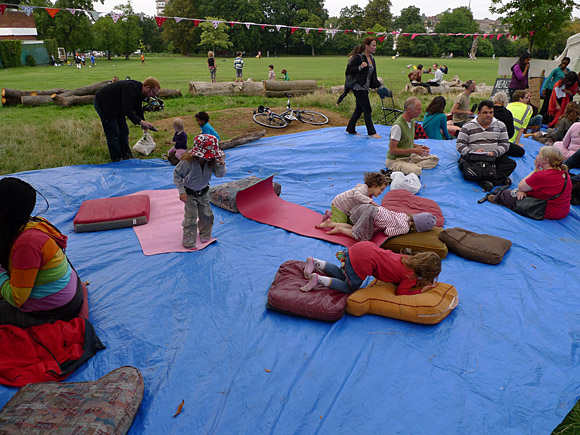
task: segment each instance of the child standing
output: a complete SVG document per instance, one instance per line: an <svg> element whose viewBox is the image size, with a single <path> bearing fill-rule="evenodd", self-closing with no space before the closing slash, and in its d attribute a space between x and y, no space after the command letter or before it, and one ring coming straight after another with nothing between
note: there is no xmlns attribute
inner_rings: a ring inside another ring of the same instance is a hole
<svg viewBox="0 0 580 435"><path fill-rule="evenodd" d="M289 77L286 69L282 69L281 72L281 73L283 76L283 80L285 81L289 81Z"/></svg>
<svg viewBox="0 0 580 435"><path fill-rule="evenodd" d="M217 68L215 64L215 60L214 53L213 51L209 51L208 54L207 64L209 69L211 82L214 83L216 82L216 74Z"/></svg>
<svg viewBox="0 0 580 435"><path fill-rule="evenodd" d="M213 127L209 123L209 115L203 111L199 111L195 116L196 121L201 128L201 134L212 135L216 137L219 142L220 137Z"/></svg>
<svg viewBox="0 0 580 435"><path fill-rule="evenodd" d="M383 230L385 234L389 237L405 234L412 231L423 232L431 230L436 222L436 218L430 213L411 214L394 212L384 207L370 204L363 204L355 207L351 210L350 218L354 225L346 223L341 223L333 222L329 219L315 226L318 228L332 228L326 234L344 234L358 241L369 241L373 236L376 229Z"/></svg>
<svg viewBox="0 0 580 435"><path fill-rule="evenodd" d="M274 66L272 65L270 65L268 66L269 70L268 80L275 80L276 76L275 77Z"/></svg>
<svg viewBox="0 0 580 435"><path fill-rule="evenodd" d="M371 204L378 207L378 204L371 199L377 197L383 192L387 185L387 181L382 173L365 173L364 178L364 184L358 184L353 188L336 196L332 202L331 207L331 222L353 223L349 220L350 212L355 206L363 204Z"/></svg>
<svg viewBox="0 0 580 435"><path fill-rule="evenodd" d="M173 120L173 128L175 132L173 138L171 142L173 146L168 152L168 159L172 165L176 166L179 162L182 156L187 150L187 135L184 130L184 124L181 118L177 118Z"/></svg>
<svg viewBox="0 0 580 435"><path fill-rule="evenodd" d="M145 58L143 53L142 52L140 56L141 60L141 65L144 66L146 65Z"/></svg>
<svg viewBox="0 0 580 435"><path fill-rule="evenodd" d="M385 250L371 242L362 241L343 251L342 268L325 261L308 257L303 274L310 281L299 290L306 292L311 290L319 284L337 290L347 293L351 293L359 289L367 276L371 276L381 281L398 285L396 291L396 295L411 295L423 293L435 287L437 278L441 271L441 258L433 252L424 252L409 256L397 254L389 250ZM312 272L319 271L331 276L323 276Z"/></svg>
<svg viewBox="0 0 580 435"><path fill-rule="evenodd" d="M226 174L225 155L219 147L217 139L213 136L201 134L195 137L193 147L184 153L175 169L173 178L180 195L180 200L185 203L185 213L183 223L183 246L188 249L195 250L196 246L199 219L199 232L201 242L206 242L211 239L214 218L209 202L209 182L213 174L221 178Z"/></svg>
<svg viewBox="0 0 580 435"><path fill-rule="evenodd" d="M244 62L242 57L242 53L243 52L239 51L236 53L236 57L237 56L234 61L234 67L236 74L236 82L240 81L241 83L243 80L243 66Z"/></svg>

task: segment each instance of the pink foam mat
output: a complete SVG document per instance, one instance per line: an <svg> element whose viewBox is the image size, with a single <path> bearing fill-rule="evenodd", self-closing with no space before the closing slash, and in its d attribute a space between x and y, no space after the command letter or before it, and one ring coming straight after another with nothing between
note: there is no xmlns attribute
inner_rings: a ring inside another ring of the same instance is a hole
<svg viewBox="0 0 580 435"><path fill-rule="evenodd" d="M177 189L169 189L167 190L147 190L134 193L134 195L147 195L150 199L150 216L147 224L133 227L145 255L154 255L163 253L178 252L192 252L203 249L218 239L213 238L202 244L198 232L198 236L195 250L185 248L182 244L182 238L183 232L181 224L184 216L184 203L180 201L179 194Z"/></svg>
<svg viewBox="0 0 580 435"><path fill-rule="evenodd" d="M284 200L277 196L273 188L273 175L239 192L236 197L236 203L239 211L246 218L277 227L308 237L316 238L347 247L354 245L357 241L345 235L339 234L326 234L327 230L314 227L323 221L323 215L308 208ZM377 244L381 244L388 238L381 232L376 232L371 241Z"/></svg>

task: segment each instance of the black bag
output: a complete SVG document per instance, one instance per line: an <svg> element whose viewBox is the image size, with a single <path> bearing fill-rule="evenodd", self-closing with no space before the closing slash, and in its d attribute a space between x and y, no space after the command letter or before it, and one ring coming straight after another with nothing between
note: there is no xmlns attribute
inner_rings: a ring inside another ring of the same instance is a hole
<svg viewBox="0 0 580 435"><path fill-rule="evenodd" d="M566 188L568 180L568 175L566 172L564 187L560 193L548 199L540 199L527 196L520 200L517 200L512 210L518 214L531 219L538 220L543 220L544 218L548 201L556 199L562 195Z"/></svg>
<svg viewBox="0 0 580 435"><path fill-rule="evenodd" d="M495 184L497 178L497 173L495 163L495 157L484 154L477 154L471 153L463 156L463 165L462 170L464 179L470 181L490 181Z"/></svg>
<svg viewBox="0 0 580 435"><path fill-rule="evenodd" d="M354 74L349 74L348 71L348 66L347 64L347 68L345 71L345 87L349 89L353 89L356 82L357 82L360 71L358 73ZM361 64L363 60L364 61L362 53L358 55L361 59Z"/></svg>

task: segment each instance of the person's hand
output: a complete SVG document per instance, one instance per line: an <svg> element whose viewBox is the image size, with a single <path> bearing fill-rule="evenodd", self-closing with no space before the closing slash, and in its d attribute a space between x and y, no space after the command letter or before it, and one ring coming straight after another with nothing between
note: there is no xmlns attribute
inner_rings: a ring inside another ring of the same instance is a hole
<svg viewBox="0 0 580 435"><path fill-rule="evenodd" d="M520 200L526 197L528 193L524 192L518 190L516 196L517 200Z"/></svg>
<svg viewBox="0 0 580 435"><path fill-rule="evenodd" d="M488 152L487 154L488 156L492 156L495 154L492 152Z"/></svg>
<svg viewBox="0 0 580 435"><path fill-rule="evenodd" d="M371 201L371 204L375 206L379 207L379 205L373 201Z"/></svg>
<svg viewBox="0 0 580 435"><path fill-rule="evenodd" d="M146 129L150 129L154 127L150 122L143 120L140 123L140 125Z"/></svg>
<svg viewBox="0 0 580 435"><path fill-rule="evenodd" d="M223 156L218 159L217 160L218 163L223 166L224 164L225 166L225 156Z"/></svg>
<svg viewBox="0 0 580 435"><path fill-rule="evenodd" d="M560 107L557 103L556 105L556 110L559 111L560 111Z"/></svg>
<svg viewBox="0 0 580 435"><path fill-rule="evenodd" d="M436 283L432 283L434 284L424 286L421 291L423 293L424 293L431 290L436 287L437 284Z"/></svg>
<svg viewBox="0 0 580 435"><path fill-rule="evenodd" d="M541 97L544 98L546 94L546 89L544 89L541 93Z"/></svg>
<svg viewBox="0 0 580 435"><path fill-rule="evenodd" d="M368 63L364 61L360 64L359 68L362 69L368 66Z"/></svg>
<svg viewBox="0 0 580 435"><path fill-rule="evenodd" d="M183 193L181 194L180 195L180 201L184 202L185 204L187 201L187 193Z"/></svg>
<svg viewBox="0 0 580 435"><path fill-rule="evenodd" d="M487 151L481 148L476 150L477 153L482 153Z"/></svg>
<svg viewBox="0 0 580 435"><path fill-rule="evenodd" d="M467 110L467 115L470 116L476 115L473 113L475 112L473 112L469 110L468 112Z"/></svg>

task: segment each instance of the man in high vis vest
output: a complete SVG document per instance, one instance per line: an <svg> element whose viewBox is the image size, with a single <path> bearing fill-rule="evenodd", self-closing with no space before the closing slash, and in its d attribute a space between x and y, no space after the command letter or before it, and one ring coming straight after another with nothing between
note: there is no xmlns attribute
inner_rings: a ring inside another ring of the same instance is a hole
<svg viewBox="0 0 580 435"><path fill-rule="evenodd" d="M510 142L514 143L521 146L520 141L522 135L527 127L536 126L540 126L542 121L542 115L537 115L532 118L533 110L532 106L528 104L531 98L531 94L529 90L516 90L513 95L513 102L507 105L507 109L512 113L514 122L514 135L510 138Z"/></svg>

